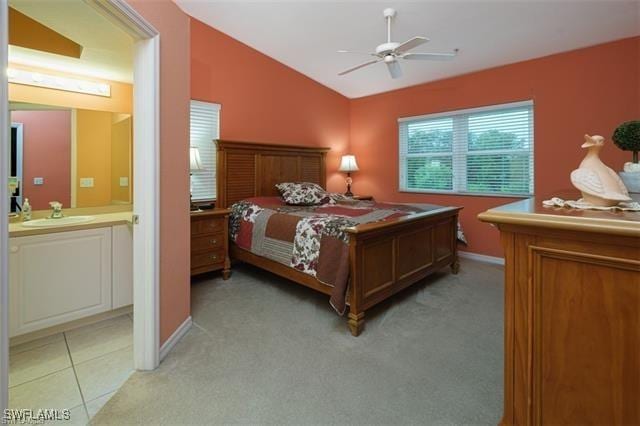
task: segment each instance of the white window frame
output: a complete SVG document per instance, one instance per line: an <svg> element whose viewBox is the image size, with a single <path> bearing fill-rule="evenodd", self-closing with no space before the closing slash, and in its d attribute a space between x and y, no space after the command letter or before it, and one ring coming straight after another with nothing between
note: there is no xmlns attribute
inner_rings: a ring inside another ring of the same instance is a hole
<svg viewBox="0 0 640 426"><path fill-rule="evenodd" d="M212 197L201 198L193 195L192 201L197 204L200 204L217 200L217 148L214 141L220 138L221 104L210 102L191 99L190 102L190 121L191 119L191 107L195 105L209 109L217 113L217 121L213 130L213 136L210 141L211 142L214 155L212 169L213 167L213 184ZM194 172L190 177L193 183L194 177L198 179L197 172ZM190 131L190 146L195 146L191 141L193 139ZM202 159L202 150L200 153Z"/></svg>
<svg viewBox="0 0 640 426"><path fill-rule="evenodd" d="M534 163L535 159L534 152L535 147L534 136L534 104L533 100L522 101L458 110L408 117L398 118L399 179L398 184L398 192L417 193L425 193L516 198L527 198L534 194ZM468 154L468 115L483 112L488 112L521 107L530 106L531 110L529 126L531 145L531 149L515 150L482 150L483 155L511 153L523 153L530 154L531 161L530 174L530 192L526 194L518 193L513 194L503 193L470 192L466 190L467 186L466 166ZM402 152L402 123L437 119L440 118L452 118L453 140L451 152L437 152L410 154ZM451 157L453 173L453 190L421 189L407 188L407 167L406 160L411 157ZM456 174L455 170L461 172Z"/></svg>

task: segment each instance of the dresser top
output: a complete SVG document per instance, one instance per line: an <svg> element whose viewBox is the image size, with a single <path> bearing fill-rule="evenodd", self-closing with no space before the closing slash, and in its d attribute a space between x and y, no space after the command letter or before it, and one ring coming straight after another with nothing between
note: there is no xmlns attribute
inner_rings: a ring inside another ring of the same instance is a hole
<svg viewBox="0 0 640 426"><path fill-rule="evenodd" d="M545 197L534 197L490 209L477 216L481 221L499 224L510 224L602 233L636 237L640 238L640 212L617 211L586 210L563 207L545 207L541 202L555 196L568 200L576 200L581 198L579 192L566 192ZM630 194L634 201L640 201L640 194Z"/></svg>

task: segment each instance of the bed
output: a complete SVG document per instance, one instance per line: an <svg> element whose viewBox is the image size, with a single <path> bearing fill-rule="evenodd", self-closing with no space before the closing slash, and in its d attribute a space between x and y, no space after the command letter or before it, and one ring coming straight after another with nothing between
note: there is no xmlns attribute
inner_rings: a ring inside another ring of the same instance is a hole
<svg viewBox="0 0 640 426"><path fill-rule="evenodd" d="M459 266L457 252L458 214L461 208L439 206L424 211L401 215L392 215L382 220L345 227L343 231L348 235L346 264L348 279L348 285L345 301L348 306L348 325L353 336L358 336L364 328L366 310L422 279L433 272L449 266L454 274L458 272ZM217 144L217 206L229 208L237 203L258 197L263 200L280 196L275 185L284 182L312 182L326 188L326 155L329 148L319 148L251 143L219 140ZM234 240L230 241L230 255L232 259L248 263L330 296L335 296L334 287L310 274L267 257L254 253Z"/></svg>

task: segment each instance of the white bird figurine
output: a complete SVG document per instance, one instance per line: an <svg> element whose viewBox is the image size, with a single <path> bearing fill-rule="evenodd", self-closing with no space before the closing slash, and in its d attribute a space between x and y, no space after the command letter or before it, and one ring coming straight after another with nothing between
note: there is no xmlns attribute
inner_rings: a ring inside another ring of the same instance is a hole
<svg viewBox="0 0 640 426"><path fill-rule="evenodd" d="M585 135L585 141L581 147L589 150L578 168L571 173L571 181L574 186L581 191L584 201L597 206L603 206L607 207L614 206L622 202L627 202L632 201L624 184L618 175L610 168L605 165L599 158L599 153L604 144L604 137L596 135L592 136Z"/></svg>

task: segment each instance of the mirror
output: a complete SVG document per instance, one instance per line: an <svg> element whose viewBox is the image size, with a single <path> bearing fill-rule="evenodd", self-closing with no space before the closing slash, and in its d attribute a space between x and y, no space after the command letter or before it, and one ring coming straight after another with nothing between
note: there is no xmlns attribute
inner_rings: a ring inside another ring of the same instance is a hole
<svg viewBox="0 0 640 426"><path fill-rule="evenodd" d="M10 174L11 212L20 212L24 199L28 198L33 210L45 210L50 208L49 201L60 201L65 208L99 207L117 204L130 204L132 200L132 121L131 114L81 109L76 109L24 103L10 102L11 117Z"/></svg>

